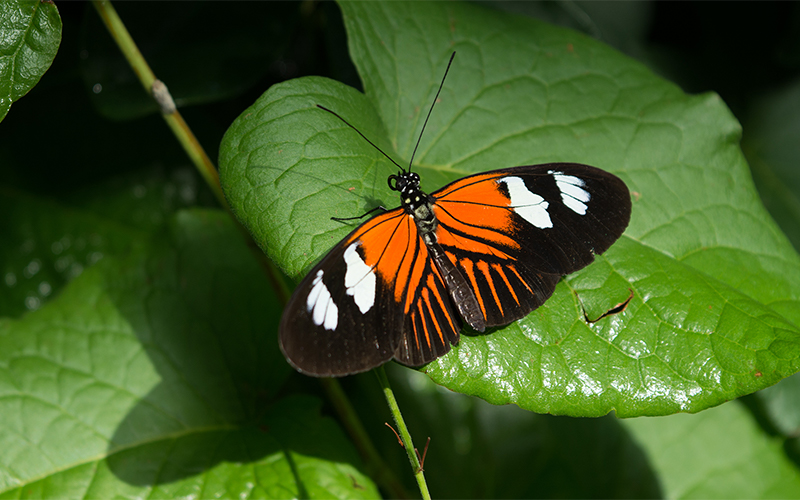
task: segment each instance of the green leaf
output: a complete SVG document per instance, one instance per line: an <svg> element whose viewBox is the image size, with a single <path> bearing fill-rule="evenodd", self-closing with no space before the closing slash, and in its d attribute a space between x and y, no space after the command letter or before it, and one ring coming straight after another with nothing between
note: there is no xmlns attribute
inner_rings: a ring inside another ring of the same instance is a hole
<svg viewBox="0 0 800 500"><path fill-rule="evenodd" d="M800 494L800 469L783 454L782 439L766 436L743 406L737 403L729 403L697 415L675 415L666 417L629 419L622 422L640 443L660 480L665 498L798 498Z"/></svg>
<svg viewBox="0 0 800 500"><path fill-rule="evenodd" d="M61 21L54 3L35 0L7 0L0 3L0 33L4 33L0 40L0 122L6 116L12 103L18 100L33 88L51 64L59 47L61 36Z"/></svg>
<svg viewBox="0 0 800 500"><path fill-rule="evenodd" d="M198 188L198 177L190 169L177 169L166 174L163 168L142 169L87 186L65 195L58 201L28 194L6 187L0 187L0 234L5 235L0 241L0 285L0 316L16 317L26 311L37 309L60 292L62 286L107 255L117 255L127 252L155 231L160 230L174 212L202 200L206 192Z"/></svg>
<svg viewBox="0 0 800 500"><path fill-rule="evenodd" d="M319 103L336 111L404 165L409 158L451 52L458 52L415 158L427 192L466 174L503 167L557 161L588 163L619 174L633 192L633 217L625 236L593 265L563 281L545 306L512 325L478 336L465 335L451 353L422 368L438 384L500 404L513 403L536 412L588 416L603 415L614 409L622 416L695 412L768 386L800 369L800 259L759 202L738 144L740 127L717 95L688 96L641 65L580 34L466 3L342 3L352 56L364 83L365 94L328 79L308 77L273 86L232 124L221 145L220 168L224 190L236 214L267 254L296 279L353 228L329 219L359 215L380 204L390 207L399 204L384 180L397 169L344 124L314 106ZM583 317L597 318L633 294L626 310L591 324Z"/></svg>
<svg viewBox="0 0 800 500"><path fill-rule="evenodd" d="M235 226L220 211L178 211L165 231L118 255L104 258L67 285L57 297L38 310L15 320L0 321L0 449L0 496L5 498L38 497L186 496L331 497L378 496L374 485L357 469L357 456L333 421L319 416L319 402L305 398L290 398L275 402L275 395L292 370L284 363L274 338L281 308Z"/></svg>

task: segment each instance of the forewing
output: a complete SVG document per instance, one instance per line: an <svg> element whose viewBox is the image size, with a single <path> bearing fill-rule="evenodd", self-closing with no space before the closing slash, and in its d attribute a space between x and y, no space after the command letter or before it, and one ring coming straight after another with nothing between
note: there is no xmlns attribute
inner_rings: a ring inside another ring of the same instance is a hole
<svg viewBox="0 0 800 500"><path fill-rule="evenodd" d="M403 323L403 310L397 305L396 272L387 272L397 262L403 263L411 241L417 237L416 227L409 227L407 215L401 207L372 218L360 226L331 250L328 254L299 284L284 311L279 330L280 345L285 356L294 367L307 375L320 376L341 376L367 371L391 359L398 344Z"/></svg>
<svg viewBox="0 0 800 500"><path fill-rule="evenodd" d="M607 250L623 233L629 221L631 208L630 194L624 183L616 176L591 166L567 163L557 163L496 170L463 178L432 194L435 201L434 209L439 224L436 231L437 239L449 258L470 283L486 318L487 326L507 324L526 315L550 297L560 277L583 268L594 260L594 256Z"/></svg>

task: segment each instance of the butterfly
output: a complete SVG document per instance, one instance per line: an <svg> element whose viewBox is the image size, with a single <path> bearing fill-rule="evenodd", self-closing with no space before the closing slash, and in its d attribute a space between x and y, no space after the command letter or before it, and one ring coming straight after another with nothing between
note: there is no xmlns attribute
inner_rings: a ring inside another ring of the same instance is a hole
<svg viewBox="0 0 800 500"><path fill-rule="evenodd" d="M388 177L389 188L399 193L401 206L368 219L337 244L300 282L285 309L279 328L280 347L288 362L299 371L310 376L343 376L367 371L393 359L407 366L421 366L447 353L458 342L464 322L477 332L519 320L544 303L552 294L561 277L585 267L620 238L630 220L631 200L627 185L615 175L594 167L575 163L555 163L505 168L463 177L428 195L420 189L420 176L411 170L412 159L405 170L335 112L317 105L342 120L399 167L399 172Z"/></svg>

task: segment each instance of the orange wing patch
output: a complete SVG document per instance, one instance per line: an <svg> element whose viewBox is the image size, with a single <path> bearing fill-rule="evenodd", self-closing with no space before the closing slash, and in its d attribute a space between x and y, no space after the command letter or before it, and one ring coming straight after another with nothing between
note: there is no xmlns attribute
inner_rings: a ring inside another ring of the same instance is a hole
<svg viewBox="0 0 800 500"><path fill-rule="evenodd" d="M511 230L511 221L509 209L497 207L486 207L474 204L438 202L434 206L434 212L440 224L458 232L470 235L470 241L466 250L482 253L493 253L491 249L495 248L474 239L479 238L494 243L499 246L504 246L515 250L520 248L518 242L507 235ZM451 233L437 229L437 240L444 246L465 247L464 243L455 242ZM463 219L471 220L469 225L462 222Z"/></svg>
<svg viewBox="0 0 800 500"><path fill-rule="evenodd" d="M416 255L410 255L408 264L412 270L407 273L399 273L400 280L405 276L409 277L408 281L403 288L407 290L405 295L406 301L404 310L407 314L413 302L415 290L411 287L421 282L429 256L427 249L416 231L416 226L414 226L415 230L415 236L414 243L417 248ZM395 292L396 299L399 303L404 295L398 293L397 288Z"/></svg>
<svg viewBox="0 0 800 500"><path fill-rule="evenodd" d="M359 231L353 234L348 242L361 240L365 264L375 269L385 283L393 285L395 302L401 303L405 297L405 311L407 314L413 299L413 294L406 294L409 284L418 283L422 278L427 252L419 246L424 245L420 238L415 224L409 215L402 211L393 210L376 217L364 224Z"/></svg>
<svg viewBox="0 0 800 500"><path fill-rule="evenodd" d="M435 193L435 197L439 200L445 198L449 200L475 203L476 198L471 198L475 193L476 190L481 191L487 190L482 184L486 181L501 177L495 171L483 174L479 174L466 177L452 183L443 189ZM485 202L489 202L491 200L481 199ZM507 198L504 203L508 203Z"/></svg>
<svg viewBox="0 0 800 500"><path fill-rule="evenodd" d="M447 226L451 231L470 235L471 240L478 239L514 250L520 250L519 243L511 236L515 232L512 220L512 211L509 207L510 199L502 192L498 183L493 181L501 176L496 174L476 175L454 183L435 195L434 212L441 225ZM495 253L489 246L476 241L458 242L451 240L453 236L437 230L438 241L444 246L453 246L480 253Z"/></svg>
<svg viewBox="0 0 800 500"><path fill-rule="evenodd" d="M438 268L431 260L424 245L412 268L417 269L419 262L424 277L413 283L407 293L410 299L403 336L395 353L396 359L407 364L419 365L435 359L448 351L451 345L458 341L461 323L450 302L444 280Z"/></svg>

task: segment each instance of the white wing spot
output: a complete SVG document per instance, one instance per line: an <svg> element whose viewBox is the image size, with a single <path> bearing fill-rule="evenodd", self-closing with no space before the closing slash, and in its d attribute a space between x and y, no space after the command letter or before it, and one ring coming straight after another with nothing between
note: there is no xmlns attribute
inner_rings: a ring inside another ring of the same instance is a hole
<svg viewBox="0 0 800 500"><path fill-rule="evenodd" d="M375 302L376 278L373 268L366 264L356 250L357 246L362 244L358 241L348 246L344 253L344 260L347 267L345 275L344 283L347 295L352 296L362 315L371 309Z"/></svg>
<svg viewBox="0 0 800 500"><path fill-rule="evenodd" d="M508 189L510 200L510 207L519 215L528 222L541 229L551 228L553 225L547 210L550 204L540 196L529 191L521 178L517 177L505 177L497 180L498 183L504 182Z"/></svg>
<svg viewBox="0 0 800 500"><path fill-rule="evenodd" d="M319 326L323 326L326 330L335 330L338 323L338 308L333 301L330 293L322 280L324 270L320 269L312 283L312 289L307 298L307 311L312 314L312 319L315 324Z"/></svg>
<svg viewBox="0 0 800 500"><path fill-rule="evenodd" d="M566 206L575 212L581 215L585 215L587 210L587 204L591 198L590 193L584 189L585 182L577 177L564 174L561 172L551 170L548 173L554 176L557 186L561 193L562 200Z"/></svg>

